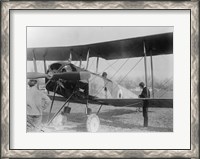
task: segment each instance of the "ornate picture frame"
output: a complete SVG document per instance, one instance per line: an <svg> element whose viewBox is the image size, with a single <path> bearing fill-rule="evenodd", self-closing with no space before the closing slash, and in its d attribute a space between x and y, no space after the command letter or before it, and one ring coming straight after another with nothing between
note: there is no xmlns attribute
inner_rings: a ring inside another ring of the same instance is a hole
<svg viewBox="0 0 200 159"><path fill-rule="evenodd" d="M34 157L65 158L90 157L103 158L107 157L114 158L162 158L172 158L176 157L183 158L199 158L199 133L198 135L199 127L199 53L199 1L183 1L179 2L175 1L159 1L155 2L147 1L88 1L51 1L47 2L27 1L1 1L1 40L2 44L1 51L1 118L1 158L21 158ZM191 93L191 131L190 137L191 141L190 149L138 149L140 150L134 149L129 150L123 149L89 149L73 149L69 150L49 149L36 150L30 149L10 149L10 141L12 137L10 130L10 86L10 64L10 39L12 36L12 32L10 32L10 19L12 10L49 10L52 9L56 9L60 10L67 9L75 9L85 10L89 9L96 10L94 9L119 10L190 10L191 30L190 34L191 40L191 85L190 89Z"/></svg>

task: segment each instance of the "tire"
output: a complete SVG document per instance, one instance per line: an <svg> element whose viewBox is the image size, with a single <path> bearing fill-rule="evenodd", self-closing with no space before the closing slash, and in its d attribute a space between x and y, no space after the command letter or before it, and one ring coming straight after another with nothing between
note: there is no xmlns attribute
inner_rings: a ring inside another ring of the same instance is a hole
<svg viewBox="0 0 200 159"><path fill-rule="evenodd" d="M100 126L100 122L99 118L96 114L92 114L88 116L86 124L87 130L89 132L97 132Z"/></svg>

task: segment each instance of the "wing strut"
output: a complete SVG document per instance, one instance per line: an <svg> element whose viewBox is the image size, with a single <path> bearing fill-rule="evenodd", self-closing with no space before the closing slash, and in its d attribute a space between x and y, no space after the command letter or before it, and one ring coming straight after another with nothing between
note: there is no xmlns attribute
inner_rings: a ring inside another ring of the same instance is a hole
<svg viewBox="0 0 200 159"><path fill-rule="evenodd" d="M70 55L68 61L69 62L71 63L72 59L72 55L70 51Z"/></svg>
<svg viewBox="0 0 200 159"><path fill-rule="evenodd" d="M36 59L35 54L33 49L33 59L34 71L37 72L37 70Z"/></svg>
<svg viewBox="0 0 200 159"><path fill-rule="evenodd" d="M148 101L143 101L143 111L144 123L144 127L147 127L148 125ZM147 97L148 95L148 90L147 75L147 70L146 55L146 50L145 41L143 42L144 52L144 61L145 75L145 80L147 92Z"/></svg>
<svg viewBox="0 0 200 159"><path fill-rule="evenodd" d="M144 48L144 61L145 75L145 84L147 89L148 89L148 85L147 78L148 74L147 76L147 68L146 55L146 49L145 42L143 42ZM147 97L148 95L148 90L147 92Z"/></svg>
<svg viewBox="0 0 200 159"><path fill-rule="evenodd" d="M46 61L44 57L44 70L46 74L47 72Z"/></svg>
<svg viewBox="0 0 200 159"><path fill-rule="evenodd" d="M99 57L97 57L96 68L96 73L98 73L98 69L99 61Z"/></svg>
<svg viewBox="0 0 200 159"><path fill-rule="evenodd" d="M88 50L87 57L87 61L86 70L88 70L89 62L89 51L91 50Z"/></svg>
<svg viewBox="0 0 200 159"><path fill-rule="evenodd" d="M151 71L152 85L152 96L154 99L154 80L153 67L153 61L152 52L150 50L150 56L151 54L150 58L151 56Z"/></svg>
<svg viewBox="0 0 200 159"><path fill-rule="evenodd" d="M82 59L80 59L80 63L79 66L81 69L82 63Z"/></svg>

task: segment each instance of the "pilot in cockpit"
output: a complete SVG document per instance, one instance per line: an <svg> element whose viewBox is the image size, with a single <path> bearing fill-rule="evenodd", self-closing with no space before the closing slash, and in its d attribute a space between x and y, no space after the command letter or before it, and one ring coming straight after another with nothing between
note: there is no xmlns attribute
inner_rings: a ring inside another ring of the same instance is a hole
<svg viewBox="0 0 200 159"><path fill-rule="evenodd" d="M72 72L72 68L68 65L67 65L62 68L62 72Z"/></svg>
<svg viewBox="0 0 200 159"><path fill-rule="evenodd" d="M104 88L105 94L105 98L107 98L107 88L106 84L107 86L107 81L104 81ZM103 78L107 79L107 73L105 72L103 72L102 75Z"/></svg>
<svg viewBox="0 0 200 159"><path fill-rule="evenodd" d="M103 72L102 75L103 78L107 78L107 73L105 72Z"/></svg>

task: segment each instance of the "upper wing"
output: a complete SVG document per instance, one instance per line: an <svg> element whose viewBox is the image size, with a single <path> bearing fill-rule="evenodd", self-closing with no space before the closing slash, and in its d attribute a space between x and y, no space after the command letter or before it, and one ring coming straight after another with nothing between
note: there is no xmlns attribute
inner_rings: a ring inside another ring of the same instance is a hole
<svg viewBox="0 0 200 159"><path fill-rule="evenodd" d="M86 60L87 59L87 55L88 49L90 53L90 57L99 57L103 58L107 60L116 59L129 58L136 57L140 57L144 56L144 44L145 42L146 52L147 56L153 55L152 56L168 54L172 54L173 52L173 33L166 33L164 34L160 34L148 36L134 38L112 41L104 42L92 44L82 45L76 46L60 47L56 47L34 48L28 48L27 51L27 60L33 60L33 56L36 60L44 60L57 61L61 61L69 59L71 53L72 55L72 60L74 61L82 59L82 60Z"/></svg>

